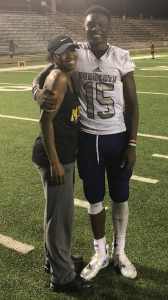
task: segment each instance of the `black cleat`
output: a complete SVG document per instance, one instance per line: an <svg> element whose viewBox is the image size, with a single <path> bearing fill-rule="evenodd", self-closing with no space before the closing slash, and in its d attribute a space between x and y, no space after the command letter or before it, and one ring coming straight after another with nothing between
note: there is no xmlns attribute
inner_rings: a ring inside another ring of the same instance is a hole
<svg viewBox="0 0 168 300"><path fill-rule="evenodd" d="M81 256L75 255L71 255L71 258L74 264L75 268L75 272L80 272L82 270L83 266L83 257ZM44 269L46 273L50 274L50 263L48 259L46 259L45 265Z"/></svg>
<svg viewBox="0 0 168 300"><path fill-rule="evenodd" d="M71 255L71 258L74 264L75 268L75 272L80 272L83 268L83 257L78 255Z"/></svg>
<svg viewBox="0 0 168 300"><path fill-rule="evenodd" d="M85 292L89 290L93 287L93 283L90 281L88 281L83 278L79 276L76 276L72 281L66 284L61 285L51 282L50 285L50 289L55 292L63 292L80 293Z"/></svg>
<svg viewBox="0 0 168 300"><path fill-rule="evenodd" d="M46 257L45 265L44 269L46 273L50 274L50 263L48 259Z"/></svg>

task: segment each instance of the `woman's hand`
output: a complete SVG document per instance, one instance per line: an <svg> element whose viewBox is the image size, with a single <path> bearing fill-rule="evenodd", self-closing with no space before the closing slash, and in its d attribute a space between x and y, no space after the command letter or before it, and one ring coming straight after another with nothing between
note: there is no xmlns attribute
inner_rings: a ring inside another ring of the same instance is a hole
<svg viewBox="0 0 168 300"><path fill-rule="evenodd" d="M65 183L66 180L64 166L63 168L62 164L59 162L55 163L50 163L50 170L51 176L51 180L56 182L56 184L60 185Z"/></svg>

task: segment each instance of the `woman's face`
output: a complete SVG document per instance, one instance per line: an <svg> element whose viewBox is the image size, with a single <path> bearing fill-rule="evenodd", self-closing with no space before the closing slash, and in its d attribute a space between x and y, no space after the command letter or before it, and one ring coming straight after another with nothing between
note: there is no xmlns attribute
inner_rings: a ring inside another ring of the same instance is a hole
<svg viewBox="0 0 168 300"><path fill-rule="evenodd" d="M76 50L74 46L70 46L60 55L53 54L53 60L55 64L59 67L61 67L61 69L69 71L73 70L76 66L78 56Z"/></svg>

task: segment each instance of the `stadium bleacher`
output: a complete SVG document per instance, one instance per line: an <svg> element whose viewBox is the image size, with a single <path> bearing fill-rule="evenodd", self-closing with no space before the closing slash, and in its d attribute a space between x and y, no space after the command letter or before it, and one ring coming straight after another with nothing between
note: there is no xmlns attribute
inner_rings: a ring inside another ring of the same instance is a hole
<svg viewBox="0 0 168 300"><path fill-rule="evenodd" d="M13 40L18 46L16 50L16 55L22 54L23 55L42 54L46 53L47 44L51 37L58 34L69 35L74 40L81 41L85 41L85 37L83 31L83 15L65 15L57 12L53 14L48 14L45 16L34 13L28 13L0 12L0 56L8 56L9 52L8 48L9 40ZM138 48L138 52L149 49L149 41L153 40L155 44L155 48L161 49L162 51L167 49L166 44L168 37L167 29L168 27L168 20L152 19L135 19L131 18L124 20L122 18L112 17L112 31L109 37L109 43L116 46L135 52Z"/></svg>
<svg viewBox="0 0 168 300"><path fill-rule="evenodd" d="M164 41L168 41L168 30L167 32L168 24L168 20L156 19L149 19L129 18L124 20L118 17L112 17L111 23L112 25L112 30L109 36L109 43L128 50L133 49L140 49L149 48L149 41L151 40L155 41L155 47L159 47L164 49ZM78 31L82 36L82 30L76 26L76 22L83 24L84 20L83 16L79 15L70 15L71 19L63 18L58 12L55 17L52 14L52 19L59 20L60 23L64 22L64 26L76 32Z"/></svg>
<svg viewBox="0 0 168 300"><path fill-rule="evenodd" d="M55 35L67 35L71 36L75 40L81 40L81 36L76 34L72 31L69 30L65 27L59 24L54 22L45 16L40 15L36 14L16 13L12 13L0 13L0 56L9 54L8 46L9 44L9 40L13 40L18 46L16 50L16 54L39 54L46 53L47 45L49 40Z"/></svg>

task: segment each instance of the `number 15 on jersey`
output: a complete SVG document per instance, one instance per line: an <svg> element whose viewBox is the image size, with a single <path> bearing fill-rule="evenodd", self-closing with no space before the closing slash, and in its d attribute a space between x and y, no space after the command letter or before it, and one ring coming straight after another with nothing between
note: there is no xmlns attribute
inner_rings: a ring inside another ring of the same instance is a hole
<svg viewBox="0 0 168 300"><path fill-rule="evenodd" d="M98 103L102 106L102 110L96 112L99 116L100 118L105 119L111 118L115 115L114 102L113 98L110 96L105 96L106 92L111 92L110 95L112 95L114 90L114 84L112 83L96 83L96 88L92 85L94 84L95 86L95 83L91 82L87 82L84 86L84 88L86 91L87 111L87 117L91 119L95 119L95 112L97 104Z"/></svg>

